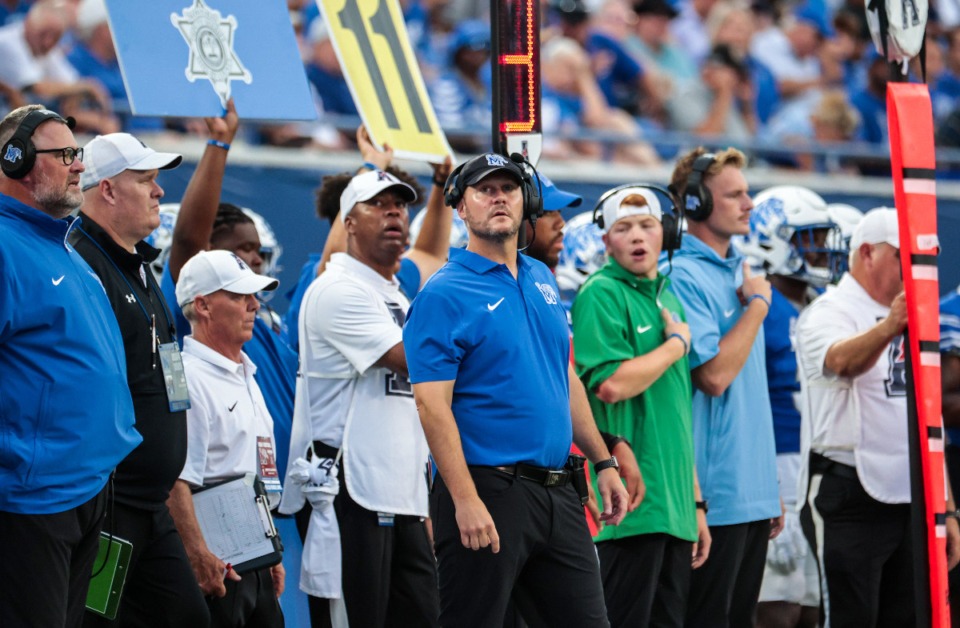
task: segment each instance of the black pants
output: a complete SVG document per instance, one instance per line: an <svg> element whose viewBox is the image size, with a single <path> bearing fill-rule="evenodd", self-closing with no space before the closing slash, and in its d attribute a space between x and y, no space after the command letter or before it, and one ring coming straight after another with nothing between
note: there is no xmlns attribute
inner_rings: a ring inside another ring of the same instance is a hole
<svg viewBox="0 0 960 628"><path fill-rule="evenodd" d="M910 504L884 504L870 497L862 487L852 467L841 465L822 474L812 471L806 501L801 511L801 525L818 561L821 583L821 612L833 628L875 626L911 626L915 624L912 551L910 533Z"/></svg>
<svg viewBox="0 0 960 628"><path fill-rule="evenodd" d="M145 510L114 502L112 514L108 509L103 530L132 543L131 560L116 620L112 622L101 616L88 611L84 618L84 628L91 628L112 626L184 628L188 626L202 628L210 624L209 612L185 551L180 535L165 504L156 510Z"/></svg>
<svg viewBox="0 0 960 628"><path fill-rule="evenodd" d="M679 628L683 627L691 575L692 543L666 534L643 534L596 543L608 616L612 628L625 627L650 626Z"/></svg>
<svg viewBox="0 0 960 628"><path fill-rule="evenodd" d="M712 541L709 558L701 567L692 572L686 625L692 628L710 627L715 628L743 628L755 626L757 602L762 581L770 531L770 519L765 519L748 523L710 527Z"/></svg>
<svg viewBox="0 0 960 628"><path fill-rule="evenodd" d="M598 564L579 499L573 486L548 488L491 468L473 467L471 472L479 495L493 519L500 539L500 552L494 555L489 548L476 551L463 547L452 500L441 476L437 476L431 498L431 508L439 573L441 625L459 628L501 626L514 586L518 585L535 601L547 626L608 627Z"/></svg>
<svg viewBox="0 0 960 628"><path fill-rule="evenodd" d="M380 525L378 514L359 506L349 494L345 482L341 482L340 492L333 502L340 530L342 554L342 583L343 597L350 625L376 628L384 626L434 627L438 625L438 600L436 566L425 524L418 516L395 515L392 526ZM331 626L329 600L309 596L311 623L314 628L323 628ZM305 537L312 509L308 502L295 516L302 541Z"/></svg>
<svg viewBox="0 0 960 628"><path fill-rule="evenodd" d="M81 625L92 568L99 546L99 539L107 498L105 487L98 495L79 506L61 513L42 515L27 515L0 511L0 540L3 550L0 559L0 624L14 628L76 627Z"/></svg>
<svg viewBox="0 0 960 628"><path fill-rule="evenodd" d="M206 600L210 611L211 625L216 628L283 628L285 624L281 608L275 592L269 568L264 568L251 572L247 572L241 575L241 581L225 580L226 594L223 598L208 596Z"/></svg>

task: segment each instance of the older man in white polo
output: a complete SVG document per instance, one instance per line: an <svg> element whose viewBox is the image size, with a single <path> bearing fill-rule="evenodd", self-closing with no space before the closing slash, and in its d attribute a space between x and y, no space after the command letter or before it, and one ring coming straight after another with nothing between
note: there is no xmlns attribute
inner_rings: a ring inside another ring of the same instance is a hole
<svg viewBox="0 0 960 628"><path fill-rule="evenodd" d="M256 367L241 349L251 337L259 304L257 292L276 289L278 281L255 273L233 252L218 250L199 252L183 266L176 289L177 301L192 326L192 334L184 338L183 363L192 406L187 412L188 447L186 464L171 494L169 505L201 588L206 593L213 626L284 626L278 599L284 588L284 571L281 564L238 575L208 549L193 510L191 487L207 485L252 472L259 474L271 496L271 505L279 502L280 483L275 464L273 422L254 377Z"/></svg>

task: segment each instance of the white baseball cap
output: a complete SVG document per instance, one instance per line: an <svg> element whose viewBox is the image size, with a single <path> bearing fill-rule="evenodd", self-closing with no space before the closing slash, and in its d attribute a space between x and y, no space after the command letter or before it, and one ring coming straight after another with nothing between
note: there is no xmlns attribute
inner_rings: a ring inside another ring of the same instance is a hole
<svg viewBox="0 0 960 628"><path fill-rule="evenodd" d="M182 268L176 287L176 301L181 307L194 301L195 297L209 295L221 289L238 294L253 294L265 290L275 290L278 286L278 281L269 277L254 273L246 263L232 252L224 250L201 251L186 262Z"/></svg>
<svg viewBox="0 0 960 628"><path fill-rule="evenodd" d="M372 170L354 176L341 195L340 200L340 218L342 222L357 203L368 201L386 189L396 186L400 188L405 196L408 203L413 203L418 199L414 189L391 174L381 170Z"/></svg>
<svg viewBox="0 0 960 628"><path fill-rule="evenodd" d="M126 170L145 171L155 169L171 169L176 167L182 162L182 156L178 154L156 152L129 133L113 133L106 135L98 135L85 146L83 163L86 169L81 175L81 188L86 190L97 185L104 179L113 177Z"/></svg>
<svg viewBox="0 0 960 628"><path fill-rule="evenodd" d="M602 212L604 228L604 232L608 232L618 220L628 216L637 215L650 215L662 222L662 210L660 202L655 193L648 189L637 187L630 187L618 191L606 199L602 206ZM646 200L646 205L640 206L633 204L623 204L624 199L635 195L640 196Z"/></svg>
<svg viewBox="0 0 960 628"><path fill-rule="evenodd" d="M864 243L873 244L886 243L896 248L900 248L897 213L895 209L887 207L879 207L866 212L851 236L850 251L857 250Z"/></svg>

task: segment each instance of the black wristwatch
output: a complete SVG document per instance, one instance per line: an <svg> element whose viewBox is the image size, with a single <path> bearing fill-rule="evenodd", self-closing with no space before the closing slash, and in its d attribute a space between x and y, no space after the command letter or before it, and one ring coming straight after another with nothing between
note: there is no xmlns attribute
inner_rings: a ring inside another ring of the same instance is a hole
<svg viewBox="0 0 960 628"><path fill-rule="evenodd" d="M703 510L704 514L707 514L708 510L708 506L707 501L703 500L705 501L696 501L695 504L696 509L698 509Z"/></svg>
<svg viewBox="0 0 960 628"><path fill-rule="evenodd" d="M618 470L619 466L618 462L615 456L611 456L611 458L598 462L593 466L595 474L599 475L600 472L608 468L613 468Z"/></svg>
<svg viewBox="0 0 960 628"><path fill-rule="evenodd" d="M960 510L947 510L945 513L945 517L953 518L958 520L959 522L960 520Z"/></svg>

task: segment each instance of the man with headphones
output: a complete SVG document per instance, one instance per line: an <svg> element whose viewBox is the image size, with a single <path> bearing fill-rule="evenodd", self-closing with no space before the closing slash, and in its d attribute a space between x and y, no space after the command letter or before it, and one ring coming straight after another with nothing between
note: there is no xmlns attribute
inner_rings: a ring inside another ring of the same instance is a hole
<svg viewBox="0 0 960 628"><path fill-rule="evenodd" d="M121 334L107 297L94 272L66 241L77 220L69 216L84 201L80 187L83 154L71 131L74 122L34 104L14 110L0 122L0 392L0 536L4 545L0 567L0 619L9 626L76 626L81 622L109 495L108 481L114 468L142 441L134 426L134 413L127 381Z"/></svg>
<svg viewBox="0 0 960 628"><path fill-rule="evenodd" d="M661 197L670 201L670 194L642 185L624 185L602 196L595 210L595 220L603 231L608 262L588 279L576 296L572 307L576 370L586 389L599 429L627 437L639 462L646 489L644 500L619 526L602 528L596 538L606 603L611 626L683 626L691 569L700 567L709 555L710 537L704 512L695 506L702 499L695 475L691 415L691 387L687 357L690 335L682 304L668 288L671 280L658 271L658 259L662 249L679 245L679 219L662 209Z"/></svg>
<svg viewBox="0 0 960 628"><path fill-rule="evenodd" d="M410 309L403 334L407 365L422 423L438 470L430 501L440 586L440 624L455 626L502 626L512 591L518 586L533 600L546 625L608 626L599 573L575 482L577 465L567 463L572 440L593 461L606 522L616 526L626 513L627 493L617 474L617 468L594 423L583 387L568 361L570 346L566 318L552 274L543 264L518 253L517 233L524 218L535 220L543 210L539 187L519 154L510 159L487 153L462 164L449 176L445 199L466 223L470 235L467 249L451 250L449 262L423 287Z"/></svg>
<svg viewBox="0 0 960 628"><path fill-rule="evenodd" d="M697 506L705 511L713 542L710 559L692 575L687 616L688 626L752 626L763 574L768 541L783 528L783 509L779 496L772 417L768 391L762 325L770 307L771 287L765 278L751 276L749 266L731 244L732 236L749 234L752 204L744 174L746 157L733 147L712 155L701 147L680 158L673 172L670 186L681 202L689 226L681 247L672 260L671 284L685 309L692 339L688 358L693 386L693 429L696 465L704 500Z"/></svg>

